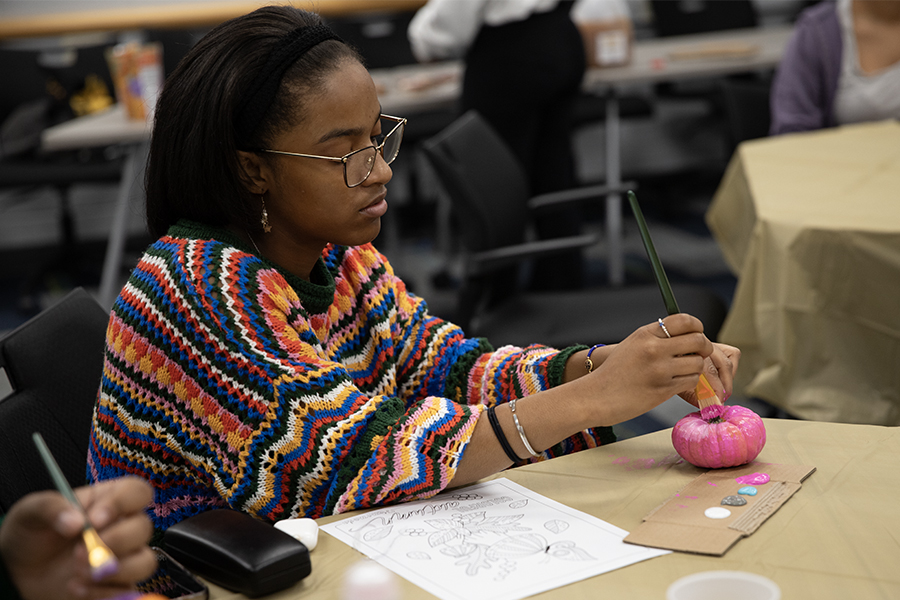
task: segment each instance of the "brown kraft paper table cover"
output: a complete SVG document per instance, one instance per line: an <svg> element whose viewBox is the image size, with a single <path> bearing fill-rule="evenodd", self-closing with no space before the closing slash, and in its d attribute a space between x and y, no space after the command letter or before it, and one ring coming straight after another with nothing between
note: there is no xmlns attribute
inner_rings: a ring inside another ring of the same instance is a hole
<svg viewBox="0 0 900 600"><path fill-rule="evenodd" d="M900 425L900 309L900 122L884 121L743 142L734 155L707 214L707 222L738 281L732 305L718 340L742 348L735 393L762 398L796 416L808 420L889 425Z"/></svg>
<svg viewBox="0 0 900 600"><path fill-rule="evenodd" d="M769 577L780 586L784 599L845 600L849 599L900 599L900 517L897 509L900 484L897 461L900 456L900 428L788 420L764 419L769 439L757 462L791 465L816 465L816 471L787 502L755 531L721 556L676 552L533 596L537 600L594 600L599 597L664 599L667 587L682 576L709 570L741 570ZM672 447L671 428L554 460L505 471L499 474L536 492L634 533L646 515L706 471L682 461ZM272 600L338 600L345 570L365 556L329 535L320 533L317 548L311 553L312 573L296 586L268 597ZM430 599L435 597L403 579L399 580L404 600ZM210 585L213 600L236 600L244 597ZM355 512L319 519L320 525L360 513Z"/></svg>

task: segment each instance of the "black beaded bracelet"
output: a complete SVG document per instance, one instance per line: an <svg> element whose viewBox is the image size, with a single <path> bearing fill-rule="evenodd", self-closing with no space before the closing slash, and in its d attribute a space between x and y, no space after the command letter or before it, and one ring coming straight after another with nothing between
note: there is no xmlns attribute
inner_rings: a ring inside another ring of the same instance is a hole
<svg viewBox="0 0 900 600"><path fill-rule="evenodd" d="M496 437L508 458L514 463L519 462L521 459L515 454L508 441L500 425L497 417L495 413L495 407L491 406L487 411L488 419Z"/></svg>

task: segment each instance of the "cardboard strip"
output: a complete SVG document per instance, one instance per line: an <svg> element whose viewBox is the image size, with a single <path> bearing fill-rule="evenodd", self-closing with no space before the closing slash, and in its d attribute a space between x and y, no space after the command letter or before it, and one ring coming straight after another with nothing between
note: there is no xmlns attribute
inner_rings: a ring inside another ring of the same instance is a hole
<svg viewBox="0 0 900 600"><path fill-rule="evenodd" d="M722 555L742 537L740 533L726 528L722 529L709 528L698 531L697 527L684 524L646 522L625 538L625 542L644 546L677 551L701 554Z"/></svg>
<svg viewBox="0 0 900 600"><path fill-rule="evenodd" d="M778 510L782 504L800 488L801 484L782 482L766 484L771 485L764 495L754 502L752 507L736 520L730 524L729 528L740 532L747 536L753 533L772 514Z"/></svg>
<svg viewBox="0 0 900 600"><path fill-rule="evenodd" d="M737 468L710 470L697 477L662 504L653 509L644 519L641 525L625 538L625 542L657 548L714 555L722 555L741 538L751 535L795 493L801 488L802 482L815 471L815 467L754 462ZM737 478L763 472L771 477L768 483L755 485L758 491L756 496L743 495L747 503L741 506L722 506L722 501L726 496L738 495L738 490L747 484L738 482ZM723 519L709 518L704 511L713 507L726 508L732 513Z"/></svg>

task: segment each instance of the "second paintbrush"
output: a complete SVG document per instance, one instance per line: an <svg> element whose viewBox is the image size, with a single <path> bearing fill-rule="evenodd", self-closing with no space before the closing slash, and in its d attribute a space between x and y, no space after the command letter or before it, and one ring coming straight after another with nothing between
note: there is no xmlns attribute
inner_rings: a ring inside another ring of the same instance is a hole
<svg viewBox="0 0 900 600"><path fill-rule="evenodd" d="M47 469L58 491L74 506L80 511L84 518L84 525L82 536L88 551L88 559L91 569L92 578L97 582L113 574L118 570L118 562L114 554L104 542L89 521L87 513L75 494L53 456L40 433L36 432L31 436Z"/></svg>

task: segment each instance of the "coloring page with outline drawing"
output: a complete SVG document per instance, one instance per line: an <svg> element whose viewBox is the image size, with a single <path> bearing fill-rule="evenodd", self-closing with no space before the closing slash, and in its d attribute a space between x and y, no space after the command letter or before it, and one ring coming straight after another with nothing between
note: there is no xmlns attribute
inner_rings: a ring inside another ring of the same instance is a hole
<svg viewBox="0 0 900 600"><path fill-rule="evenodd" d="M587 514L535 493L505 478L443 492L430 499L394 505L324 525L321 529L434 595L445 600L516 600L664 554L668 551L627 544L622 541L628 532Z"/></svg>

